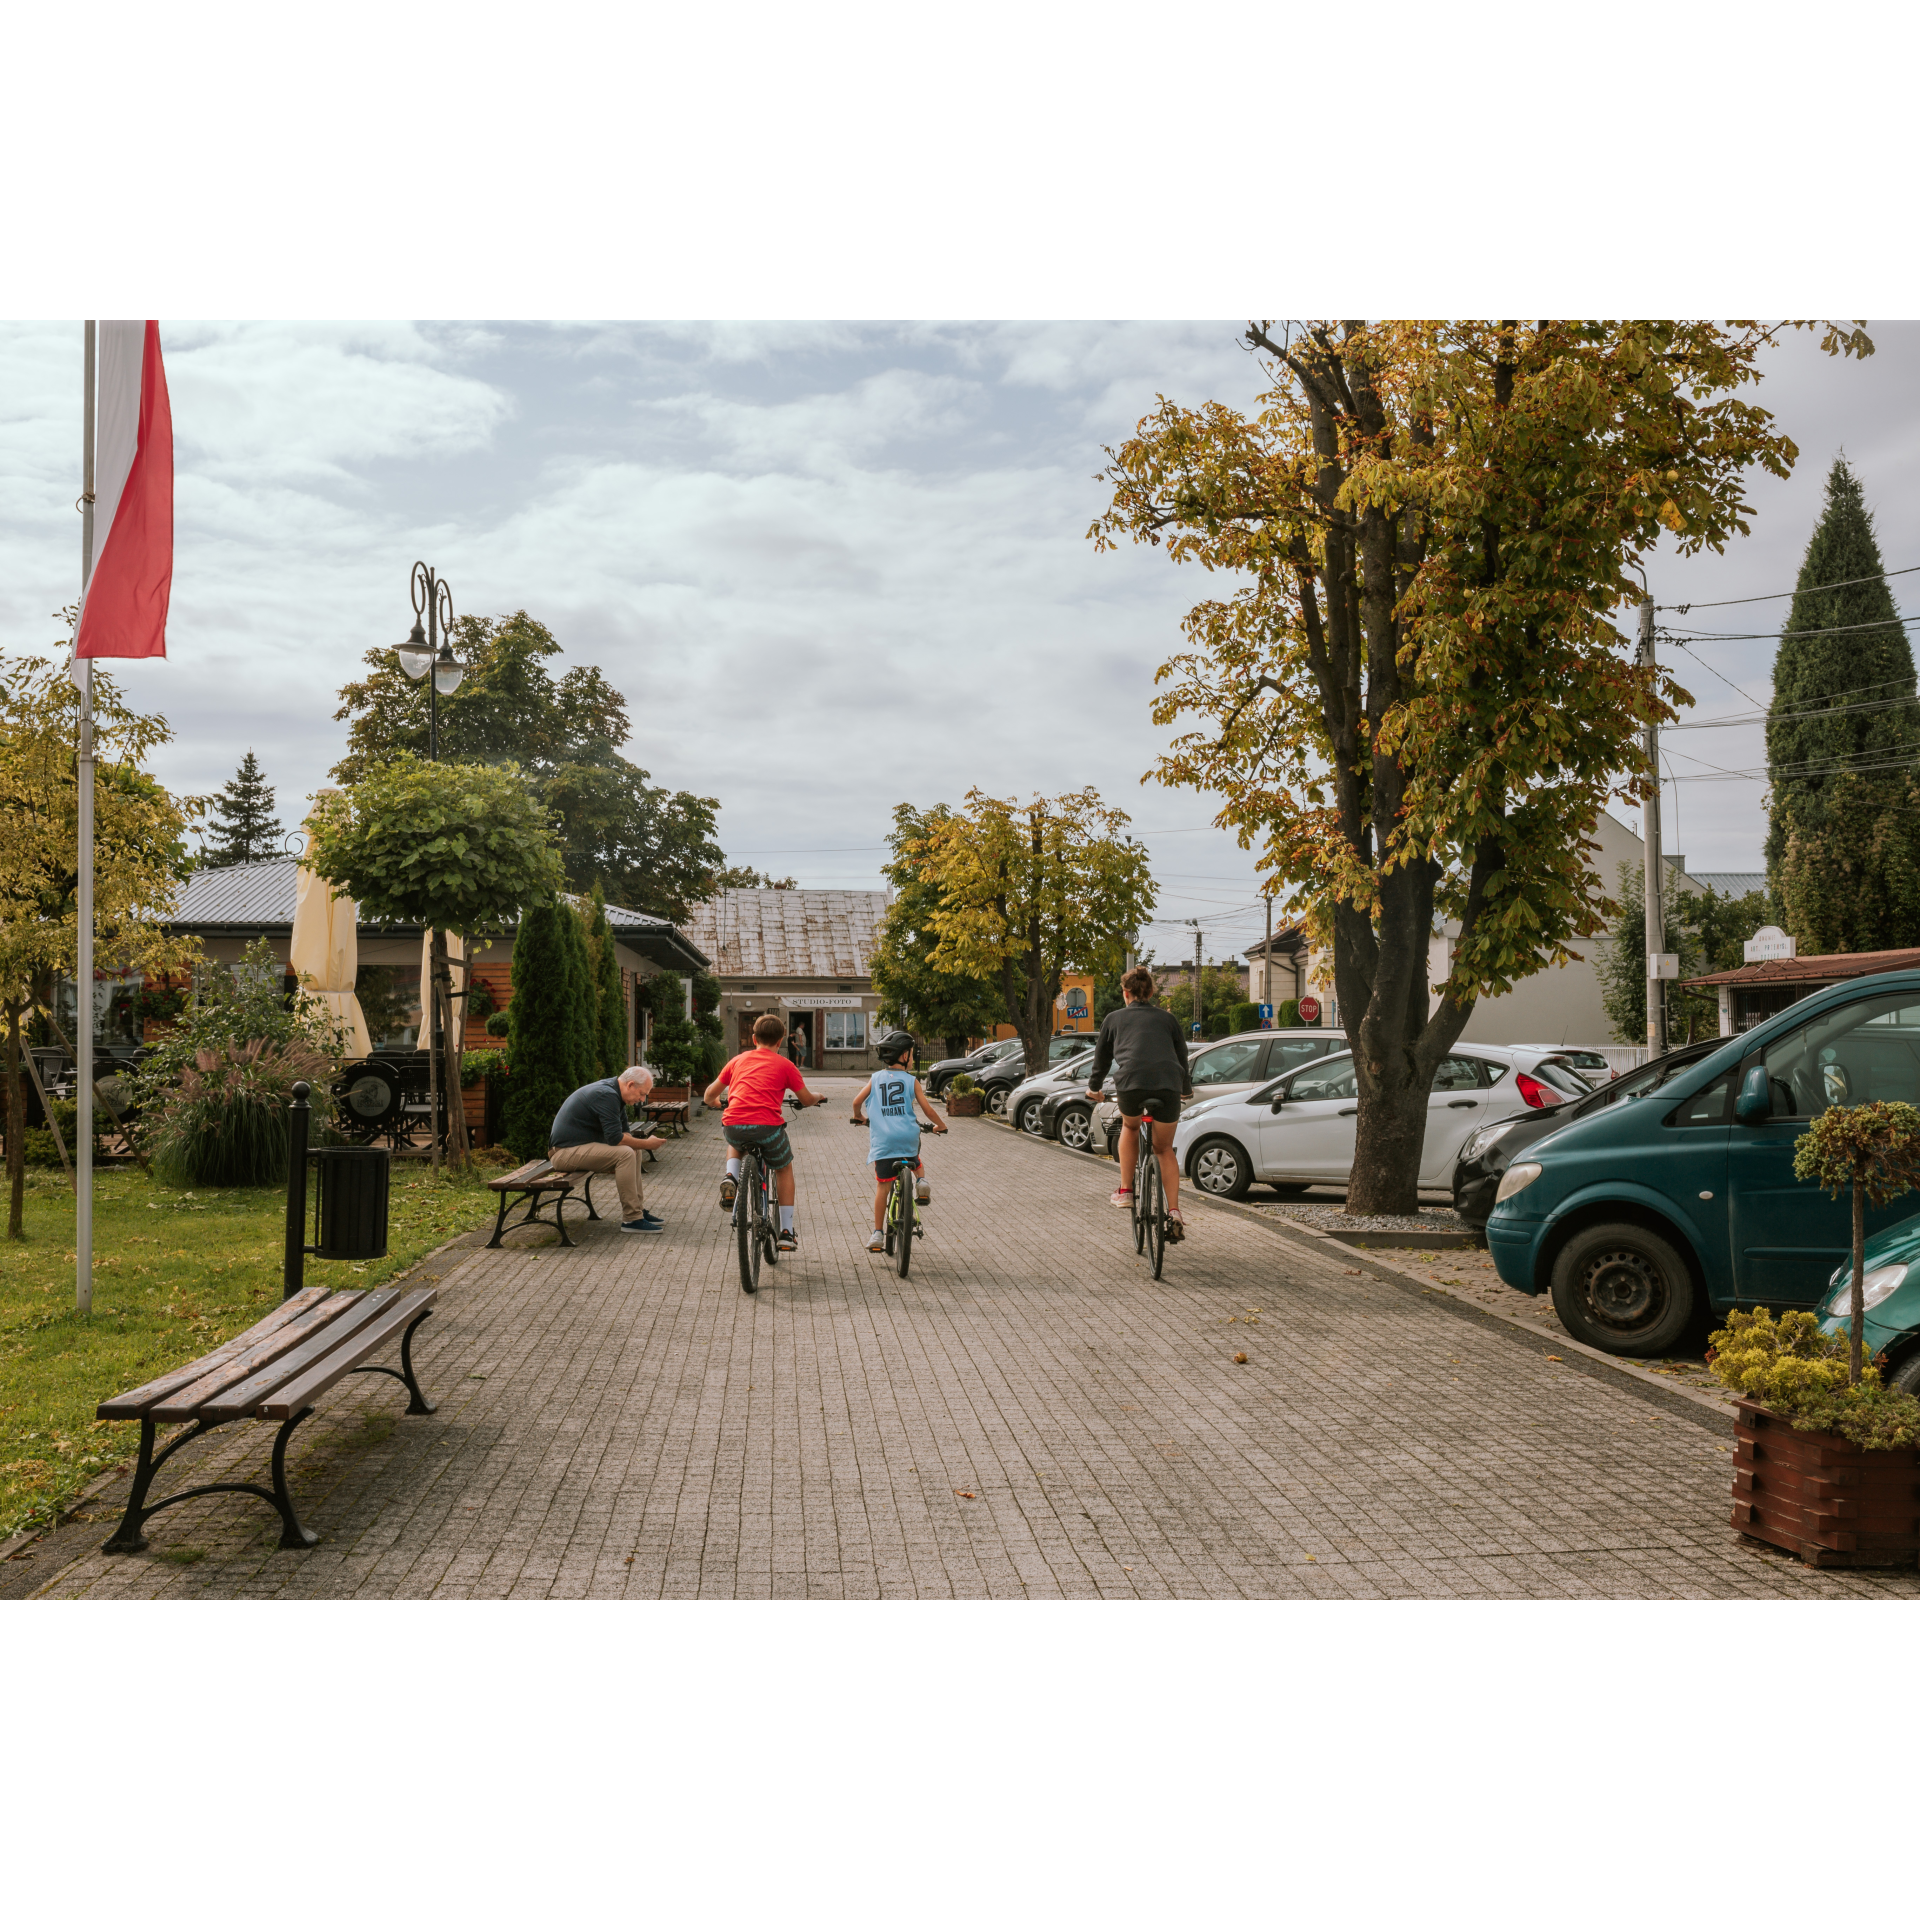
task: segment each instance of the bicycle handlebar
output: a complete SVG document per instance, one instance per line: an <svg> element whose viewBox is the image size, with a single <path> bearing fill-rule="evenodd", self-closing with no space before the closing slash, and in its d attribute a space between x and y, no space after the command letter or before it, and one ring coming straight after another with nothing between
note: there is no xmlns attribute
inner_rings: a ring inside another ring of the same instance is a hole
<svg viewBox="0 0 1920 1920"><path fill-rule="evenodd" d="M926 1135L931 1135L946 1131L945 1129L920 1123L916 1123L921 1134ZM870 1126L870 1121L865 1117L856 1117L850 1116L849 1124L857 1126Z"/></svg>

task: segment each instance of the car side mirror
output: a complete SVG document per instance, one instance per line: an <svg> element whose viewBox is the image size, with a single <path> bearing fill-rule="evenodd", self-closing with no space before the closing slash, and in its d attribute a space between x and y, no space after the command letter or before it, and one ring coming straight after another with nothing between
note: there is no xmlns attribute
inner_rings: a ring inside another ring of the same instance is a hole
<svg viewBox="0 0 1920 1920"><path fill-rule="evenodd" d="M1284 1091L1273 1097L1270 1104L1270 1111L1275 1114L1279 1113L1284 1106L1286 1097Z"/></svg>
<svg viewBox="0 0 1920 1920"><path fill-rule="evenodd" d="M1735 1102L1735 1119L1742 1124L1751 1125L1762 1123L1770 1117L1772 1103L1764 1061L1754 1063L1745 1075Z"/></svg>

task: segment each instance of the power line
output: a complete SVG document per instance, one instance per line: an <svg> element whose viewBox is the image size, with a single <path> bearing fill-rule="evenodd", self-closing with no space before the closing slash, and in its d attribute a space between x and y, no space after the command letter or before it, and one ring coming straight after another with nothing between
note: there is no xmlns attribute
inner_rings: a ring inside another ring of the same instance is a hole
<svg viewBox="0 0 1920 1920"><path fill-rule="evenodd" d="M1706 632L1662 628L1657 636L1683 646L1699 641L1742 641L1766 639L1776 640L1789 636L1781 630L1756 631L1740 633ZM1793 629L1791 633L1823 636L1844 635L1883 630L1894 626L1907 627L1920 622L1920 615L1902 616L1838 627Z"/></svg>
<svg viewBox="0 0 1920 1920"><path fill-rule="evenodd" d="M1664 732L1702 730L1767 723L1776 720L1832 717L1837 718L1879 712L1920 702L1920 694L1908 694L1887 699L1817 707L1811 706L1772 712L1761 710L1752 716L1738 715L1682 723L1664 728Z"/></svg>
<svg viewBox="0 0 1920 1920"><path fill-rule="evenodd" d="M1696 607L1718 607L1794 598L1800 594L1837 590L1854 585L1889 579L1920 572L1920 565L1871 576L1865 576L1777 593L1708 602L1693 602L1656 605L1655 611L1672 611L1684 615Z"/></svg>

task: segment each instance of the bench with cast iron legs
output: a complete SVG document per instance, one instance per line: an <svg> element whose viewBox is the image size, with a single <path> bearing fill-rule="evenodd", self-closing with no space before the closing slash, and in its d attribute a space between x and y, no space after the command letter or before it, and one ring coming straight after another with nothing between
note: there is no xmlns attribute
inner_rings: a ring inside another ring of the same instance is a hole
<svg viewBox="0 0 1920 1920"><path fill-rule="evenodd" d="M360 1290L306 1287L241 1335L196 1361L99 1405L101 1420L140 1419L141 1447L124 1517L102 1550L110 1554L136 1551L147 1545L141 1527L154 1513L185 1500L223 1492L249 1492L269 1502L282 1518L281 1548L308 1548L319 1541L299 1520L286 1482L285 1459L288 1440L324 1394L353 1372L379 1372L400 1380L409 1390L408 1414L431 1414L435 1404L423 1395L412 1364L412 1342L437 1297L434 1288ZM147 1505L147 1495L160 1468L191 1441L220 1425L247 1418L280 1422L271 1457L271 1489L248 1481L195 1487ZM398 1338L400 1368L373 1363L370 1357ZM188 1430L156 1452L158 1428L184 1424Z"/></svg>
<svg viewBox="0 0 1920 1920"><path fill-rule="evenodd" d="M496 1226L487 1247L500 1247L503 1233L530 1225L552 1225L558 1228L562 1244L570 1247L575 1244L567 1234L562 1205L573 1193L576 1176L554 1169L550 1161L543 1159L524 1164L513 1172L487 1182L489 1189L500 1195ZM580 1197L587 1210L588 1217L596 1221L600 1218L591 1196L593 1172L579 1176L583 1183ZM554 1210L549 1220L541 1210L550 1195ZM516 1208L526 1207L518 1219L509 1218Z"/></svg>

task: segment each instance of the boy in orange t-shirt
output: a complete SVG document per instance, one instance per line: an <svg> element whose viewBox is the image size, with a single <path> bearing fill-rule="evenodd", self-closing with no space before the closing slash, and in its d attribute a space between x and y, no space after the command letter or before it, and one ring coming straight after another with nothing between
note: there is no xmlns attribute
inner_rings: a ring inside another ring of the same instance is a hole
<svg viewBox="0 0 1920 1920"><path fill-rule="evenodd" d="M768 1013L755 1021L753 1051L736 1056L703 1092L706 1106L720 1108L723 1089L729 1092L723 1135L730 1150L721 1187L720 1205L730 1210L736 1198L741 1147L757 1146L773 1176L779 1215L779 1250L797 1250L793 1156L784 1121L784 1095L791 1090L801 1107L824 1103L824 1097L811 1094L797 1068L781 1051L788 1030L779 1014Z"/></svg>

